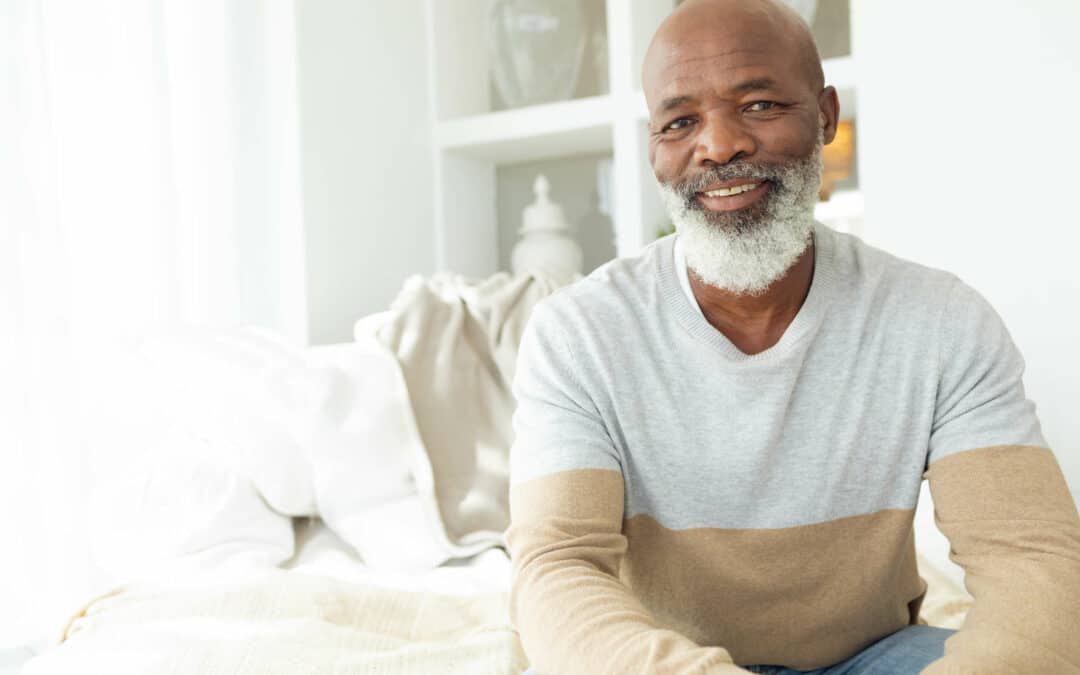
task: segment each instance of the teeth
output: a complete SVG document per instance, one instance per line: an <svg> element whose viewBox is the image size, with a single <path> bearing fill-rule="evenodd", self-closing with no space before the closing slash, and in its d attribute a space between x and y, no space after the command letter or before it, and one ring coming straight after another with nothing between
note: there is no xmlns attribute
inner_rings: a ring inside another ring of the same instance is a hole
<svg viewBox="0 0 1080 675"><path fill-rule="evenodd" d="M727 189L721 189L705 192L704 195L711 197L724 197L737 195L757 188L762 183L752 183L734 187Z"/></svg>

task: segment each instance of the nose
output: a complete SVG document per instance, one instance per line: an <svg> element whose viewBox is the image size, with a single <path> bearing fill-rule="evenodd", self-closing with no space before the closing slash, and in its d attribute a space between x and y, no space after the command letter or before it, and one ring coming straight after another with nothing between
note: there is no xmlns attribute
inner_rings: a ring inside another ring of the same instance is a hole
<svg viewBox="0 0 1080 675"><path fill-rule="evenodd" d="M755 139L745 125L729 116L716 111L703 117L694 153L694 164L701 167L727 164L738 159L752 155L756 152L757 146Z"/></svg>

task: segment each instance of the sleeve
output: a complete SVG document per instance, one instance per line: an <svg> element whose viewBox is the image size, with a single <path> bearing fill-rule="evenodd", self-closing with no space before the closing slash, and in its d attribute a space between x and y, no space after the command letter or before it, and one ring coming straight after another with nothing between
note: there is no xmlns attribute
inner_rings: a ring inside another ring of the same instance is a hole
<svg viewBox="0 0 1080 675"><path fill-rule="evenodd" d="M683 635L659 625L619 579L619 567L628 542L622 531L624 484L618 454L589 394L580 384L572 352L558 333L566 325L541 304L534 313L522 339L514 385L517 407L513 419L515 439L511 452L510 525L506 538L514 569L509 609L533 668L546 675L651 673L657 675L672 674L741 673L724 648L699 646Z"/></svg>
<svg viewBox="0 0 1080 675"><path fill-rule="evenodd" d="M1042 437L1033 404L1026 399L1022 383L1024 362L1000 318L980 295L957 280L947 301L941 324L939 385L926 474L935 507L935 521L952 546L950 556L966 573L965 584L975 601L961 630L946 641L944 656L922 672L934 675L968 673L1080 673L1080 548L1080 518L1058 463Z"/></svg>

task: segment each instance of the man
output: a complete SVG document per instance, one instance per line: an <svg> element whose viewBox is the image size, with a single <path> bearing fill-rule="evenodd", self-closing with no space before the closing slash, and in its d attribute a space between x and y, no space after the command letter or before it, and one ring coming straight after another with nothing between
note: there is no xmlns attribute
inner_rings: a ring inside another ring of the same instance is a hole
<svg viewBox="0 0 1080 675"><path fill-rule="evenodd" d="M643 81L650 112L650 158L678 232L649 246L638 258L614 261L538 305L523 338L514 388L518 400L511 463L511 526L506 535L514 565L511 611L534 671L547 675L653 673L819 672L824 673L1080 673L1080 518L1022 386L1022 359L998 316L978 294L951 275L905 262L814 223L812 213L820 178L822 146L836 135L837 93L824 84L819 57L805 23L772 0L689 0L660 27L645 59ZM939 524L976 600L962 631L915 625L925 589L916 568L911 520L924 473L930 483Z"/></svg>

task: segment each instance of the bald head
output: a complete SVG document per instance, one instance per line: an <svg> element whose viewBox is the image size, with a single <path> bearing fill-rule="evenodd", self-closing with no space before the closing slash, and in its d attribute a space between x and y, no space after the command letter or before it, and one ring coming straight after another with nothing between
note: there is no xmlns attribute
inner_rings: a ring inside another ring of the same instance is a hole
<svg viewBox="0 0 1080 675"><path fill-rule="evenodd" d="M789 6L775 0L686 0L659 27L647 51L643 66L642 80L646 96L652 102L650 94L662 86L669 77L683 75L675 70L689 61L697 62L698 67L723 66L740 59L768 60L774 67L778 66L801 78L806 87L816 94L824 88L824 78L818 51L808 26Z"/></svg>

